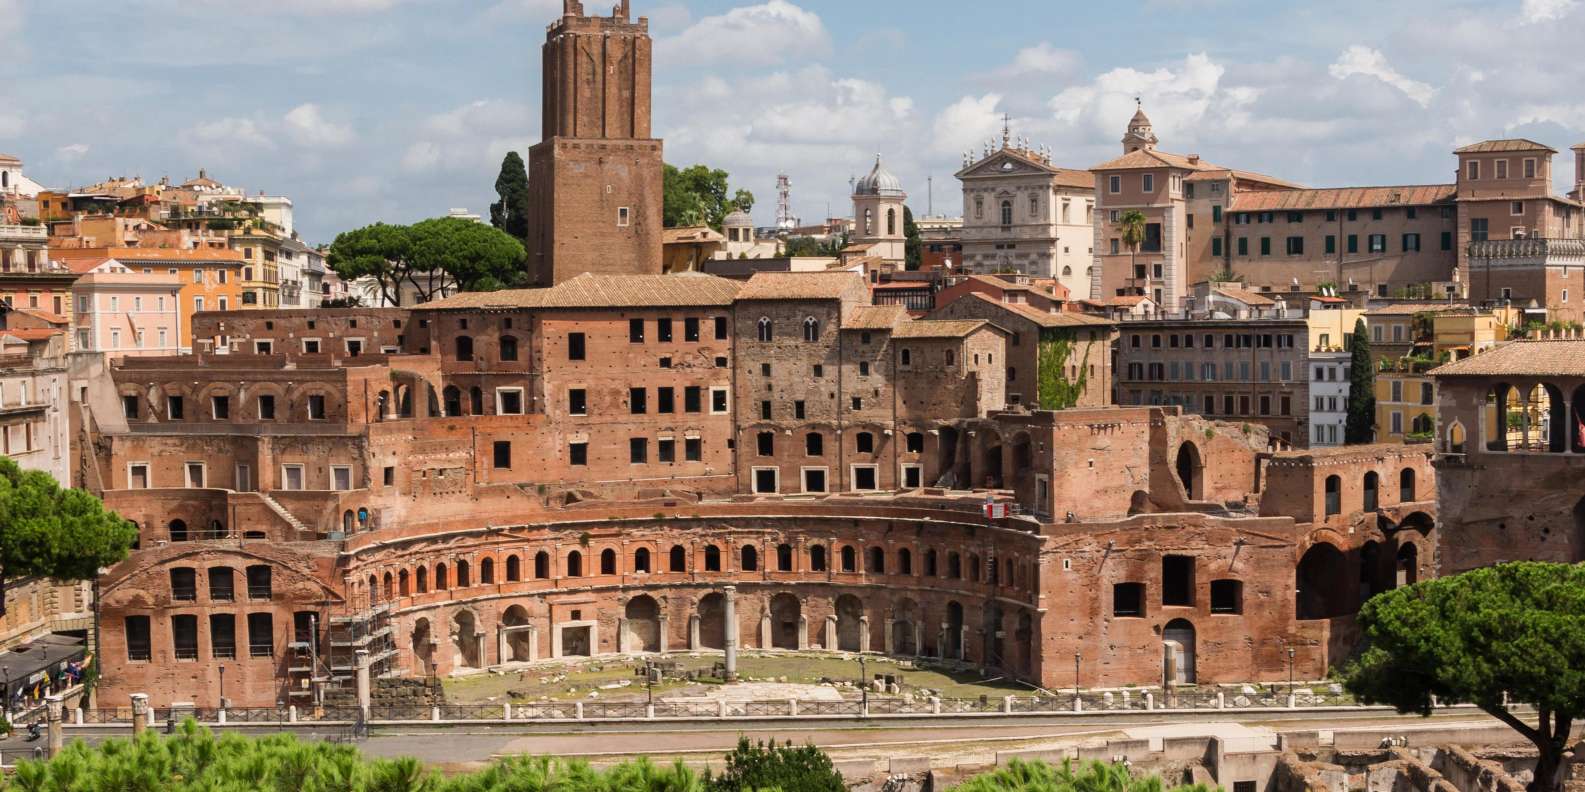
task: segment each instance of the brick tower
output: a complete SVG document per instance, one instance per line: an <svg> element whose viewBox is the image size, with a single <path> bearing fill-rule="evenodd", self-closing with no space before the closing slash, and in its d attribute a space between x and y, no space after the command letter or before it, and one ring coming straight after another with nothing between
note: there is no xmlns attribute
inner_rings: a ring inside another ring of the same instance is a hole
<svg viewBox="0 0 1585 792"><path fill-rule="evenodd" d="M528 250L530 276L537 285L550 286L585 272L613 274L659 273L661 269L662 193L662 141L651 138L651 46L646 17L630 22L628 0L620 0L610 17L584 16L582 0L564 0L564 15L549 27L543 51L543 140L530 149L529 166L531 205Z"/></svg>

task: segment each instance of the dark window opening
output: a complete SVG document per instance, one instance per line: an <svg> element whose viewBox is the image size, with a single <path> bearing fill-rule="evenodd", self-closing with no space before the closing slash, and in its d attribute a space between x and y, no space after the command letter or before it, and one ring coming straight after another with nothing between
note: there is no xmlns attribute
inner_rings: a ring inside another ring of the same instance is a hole
<svg viewBox="0 0 1585 792"><path fill-rule="evenodd" d="M1168 606L1194 606L1194 558L1187 556L1167 555L1162 560L1162 604Z"/></svg>
<svg viewBox="0 0 1585 792"><path fill-rule="evenodd" d="M1211 613L1238 614L1242 612L1241 596L1242 592L1242 583L1237 580L1213 580L1210 585Z"/></svg>
<svg viewBox="0 0 1585 792"><path fill-rule="evenodd" d="M1145 585L1141 583L1119 583L1113 585L1113 616L1131 617L1144 616Z"/></svg>

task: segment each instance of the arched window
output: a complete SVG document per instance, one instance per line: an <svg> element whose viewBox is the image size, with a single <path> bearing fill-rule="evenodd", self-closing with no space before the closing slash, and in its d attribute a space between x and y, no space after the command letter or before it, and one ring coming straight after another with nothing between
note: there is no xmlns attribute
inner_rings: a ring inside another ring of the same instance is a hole
<svg viewBox="0 0 1585 792"><path fill-rule="evenodd" d="M897 232L896 229L896 210L890 207L887 211L887 223L886 232L887 236L895 236Z"/></svg>
<svg viewBox="0 0 1585 792"><path fill-rule="evenodd" d="M494 560L488 557L481 560L480 569L480 583L483 585L490 585L494 583Z"/></svg>
<svg viewBox="0 0 1585 792"><path fill-rule="evenodd" d="M458 336L455 340L455 346L456 358L460 361L471 361L473 358L473 341L471 337L467 336Z"/></svg>
<svg viewBox="0 0 1585 792"><path fill-rule="evenodd" d="M910 549L906 548L899 549L898 564L898 573L904 575L912 575L912 562Z"/></svg>
<svg viewBox="0 0 1585 792"><path fill-rule="evenodd" d="M1064 277L1068 277L1072 275L1072 270L1071 266L1064 266L1061 274Z"/></svg>
<svg viewBox="0 0 1585 792"><path fill-rule="evenodd" d="M444 412L449 417L456 417L462 415L461 396L461 390L455 386L447 386L443 391Z"/></svg>
<svg viewBox="0 0 1585 792"><path fill-rule="evenodd" d="M793 550L790 544L779 544L776 550L777 564L777 571L787 572L792 571Z"/></svg>
<svg viewBox="0 0 1585 792"><path fill-rule="evenodd" d="M841 561L841 571L849 573L857 571L857 554L855 549L851 546L843 546L840 551Z"/></svg>
<svg viewBox="0 0 1585 792"><path fill-rule="evenodd" d="M416 568L415 573L415 583L416 593L420 594L427 593L428 589L428 572L426 567L421 566Z"/></svg>
<svg viewBox="0 0 1585 792"><path fill-rule="evenodd" d="M930 548L925 551L924 558L924 565L923 574L928 577L935 577L938 575L937 552L934 548Z"/></svg>
<svg viewBox="0 0 1585 792"><path fill-rule="evenodd" d="M409 572L405 569L399 571L399 585L398 589L400 596L408 596L410 592Z"/></svg>
<svg viewBox="0 0 1585 792"><path fill-rule="evenodd" d="M670 548L668 570L675 573L687 571L687 553L685 548L680 545L676 545Z"/></svg>
<svg viewBox="0 0 1585 792"><path fill-rule="evenodd" d="M503 361L516 361L518 358L518 346L517 339L513 336L507 335L500 338L500 359Z"/></svg>
<svg viewBox="0 0 1585 792"><path fill-rule="evenodd" d="M1011 200L1003 200L1000 205L1001 225L1007 226L1012 224L1013 220L1013 206Z"/></svg>
<svg viewBox="0 0 1585 792"><path fill-rule="evenodd" d="M640 547L635 551L633 568L635 572L647 573L651 572L651 557L649 549Z"/></svg>
<svg viewBox="0 0 1585 792"><path fill-rule="evenodd" d="M1416 500L1416 476L1415 471L1411 468L1404 468L1400 474L1400 493L1399 498L1400 502L1412 502Z"/></svg>
<svg viewBox="0 0 1585 792"><path fill-rule="evenodd" d="M580 577L583 575L582 564L582 557L581 552L574 550L569 553L566 559L566 577Z"/></svg>
<svg viewBox="0 0 1585 792"><path fill-rule="evenodd" d="M465 560L458 560L456 567L456 587L463 588L470 586L470 568L469 563Z"/></svg>
<svg viewBox="0 0 1585 792"><path fill-rule="evenodd" d="M773 340L773 325L772 320L767 317L761 317L757 323L757 339L762 342L767 342Z"/></svg>
<svg viewBox="0 0 1585 792"><path fill-rule="evenodd" d="M949 552L947 558L947 577L954 579L962 579L961 558L957 552Z"/></svg>
<svg viewBox="0 0 1585 792"><path fill-rule="evenodd" d="M1379 480L1378 474L1373 471L1365 474L1363 482L1363 510L1368 512L1376 510L1378 506Z"/></svg>
<svg viewBox="0 0 1585 792"><path fill-rule="evenodd" d="M705 547L705 571L710 572L717 572L721 571L721 553L719 548L712 544Z"/></svg>
<svg viewBox="0 0 1585 792"><path fill-rule="evenodd" d="M506 572L505 576L507 582L517 582L521 580L521 562L519 557L514 554L507 557L506 564Z"/></svg>
<svg viewBox="0 0 1585 792"><path fill-rule="evenodd" d="M484 406L483 393L480 387L475 386L470 389L470 415L482 415L484 412Z"/></svg>
<svg viewBox="0 0 1585 792"><path fill-rule="evenodd" d="M812 317L807 317L803 323L803 339L807 342L814 342L819 340L819 321Z"/></svg>
<svg viewBox="0 0 1585 792"><path fill-rule="evenodd" d="M968 570L967 573L968 579L972 582L979 582L981 574L981 558L976 554L969 554L967 561Z"/></svg>
<svg viewBox="0 0 1585 792"><path fill-rule="evenodd" d="M435 566L434 580L435 586L435 590L439 591L446 590L448 586L447 566L443 563L437 563Z"/></svg>
<svg viewBox="0 0 1585 792"><path fill-rule="evenodd" d="M607 548L601 552L600 559L600 574L605 575L613 575L617 573L616 554L613 549Z"/></svg>
<svg viewBox="0 0 1585 792"><path fill-rule="evenodd" d="M550 576L550 558L547 551L541 551L536 554L534 561L534 575L536 579L548 579Z"/></svg>
<svg viewBox="0 0 1585 792"><path fill-rule="evenodd" d="M1339 476L1334 475L1326 478L1324 486L1325 508L1325 516L1341 514L1341 480Z"/></svg>
<svg viewBox="0 0 1585 792"><path fill-rule="evenodd" d="M383 574L383 593L384 599L389 600L394 598L395 592L393 577L391 573L388 571Z"/></svg>
<svg viewBox="0 0 1585 792"><path fill-rule="evenodd" d="M884 550L880 547L872 547L868 549L868 556L866 570L869 574L884 574L885 570L885 555Z"/></svg>
<svg viewBox="0 0 1585 792"><path fill-rule="evenodd" d="M752 545L746 545L741 548L740 557L740 567L741 571L758 571L758 566L757 549Z"/></svg>
<svg viewBox="0 0 1585 792"><path fill-rule="evenodd" d="M816 544L810 547L810 570L818 572L826 571L827 565L827 554L825 546Z"/></svg>

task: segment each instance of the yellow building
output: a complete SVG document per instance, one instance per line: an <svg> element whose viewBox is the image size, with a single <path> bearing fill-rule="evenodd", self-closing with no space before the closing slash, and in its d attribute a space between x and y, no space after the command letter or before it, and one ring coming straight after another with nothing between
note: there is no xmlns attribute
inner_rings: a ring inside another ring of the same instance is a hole
<svg viewBox="0 0 1585 792"><path fill-rule="evenodd" d="M1436 416L1436 397L1434 380L1425 374L1437 366L1478 354L1507 339L1509 326L1519 318L1512 307L1487 310L1464 305L1449 305L1444 303L1431 308L1416 306L1419 310L1389 310L1400 306L1372 310L1370 321L1373 337L1381 327L1388 342L1381 347L1372 346L1377 368L1375 387L1376 405L1376 440L1381 443L1430 442L1434 436Z"/></svg>
<svg viewBox="0 0 1585 792"><path fill-rule="evenodd" d="M230 238L231 249L242 257L241 309L262 309L279 307L280 303L281 279L279 269L280 254L284 239L268 230L258 227L250 227L233 234Z"/></svg>

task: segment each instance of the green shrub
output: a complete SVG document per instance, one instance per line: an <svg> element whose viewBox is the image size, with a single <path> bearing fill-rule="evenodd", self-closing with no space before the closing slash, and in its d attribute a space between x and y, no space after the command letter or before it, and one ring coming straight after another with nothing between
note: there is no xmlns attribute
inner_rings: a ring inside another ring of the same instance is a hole
<svg viewBox="0 0 1585 792"><path fill-rule="evenodd" d="M1083 765L1075 772L1073 760L1065 760L1059 767L1041 761L1027 762L1015 759L1007 766L973 778L954 788L953 792L1163 792L1166 788L1160 776L1134 777L1126 767L1093 761ZM1171 792L1211 792L1204 784L1173 787Z"/></svg>
<svg viewBox="0 0 1585 792"><path fill-rule="evenodd" d="M720 775L707 775L706 782L709 792L749 792L774 789L780 792L845 792L846 785L828 757L813 745L795 746L790 742L780 746L772 742L751 744L747 738L740 738L737 747L726 756L726 768Z"/></svg>

